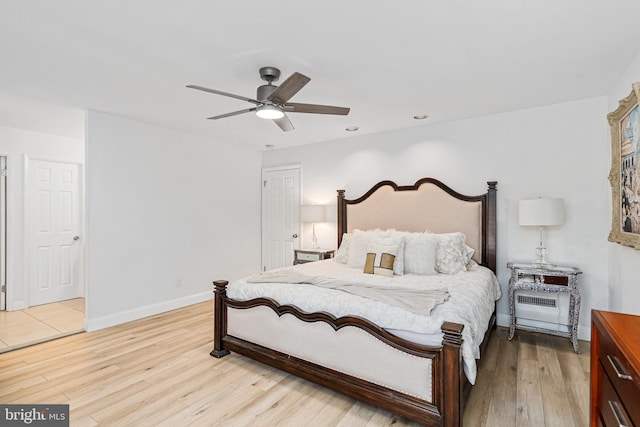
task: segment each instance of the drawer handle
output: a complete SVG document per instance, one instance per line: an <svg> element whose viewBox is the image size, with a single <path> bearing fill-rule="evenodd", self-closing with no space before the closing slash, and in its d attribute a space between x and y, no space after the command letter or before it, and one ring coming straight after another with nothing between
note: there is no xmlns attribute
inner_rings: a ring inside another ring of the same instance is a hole
<svg viewBox="0 0 640 427"><path fill-rule="evenodd" d="M624 414L620 408L618 402L612 401L608 401L608 402L613 413L615 417L617 423L619 427L629 427L630 425Z"/></svg>
<svg viewBox="0 0 640 427"><path fill-rule="evenodd" d="M630 375L626 374L620 366L620 364L616 356L607 355L607 358L612 366L618 378L627 380L631 380L633 379Z"/></svg>

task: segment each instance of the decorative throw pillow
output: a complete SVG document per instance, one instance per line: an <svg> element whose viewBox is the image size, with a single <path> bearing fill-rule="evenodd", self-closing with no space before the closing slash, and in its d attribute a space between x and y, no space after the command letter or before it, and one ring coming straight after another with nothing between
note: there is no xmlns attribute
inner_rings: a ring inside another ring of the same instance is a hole
<svg viewBox="0 0 640 427"><path fill-rule="evenodd" d="M439 273L448 274L456 274L460 272L466 271L467 258L466 237L463 233L459 232L452 233L436 234L437 241L436 268Z"/></svg>
<svg viewBox="0 0 640 427"><path fill-rule="evenodd" d="M465 244L466 256L466 260L468 264L471 260L475 252L475 250L469 246Z"/></svg>
<svg viewBox="0 0 640 427"><path fill-rule="evenodd" d="M336 252L334 257L334 261L345 264L348 262L349 248L352 234L348 233L344 233L342 237L342 241L340 246Z"/></svg>
<svg viewBox="0 0 640 427"><path fill-rule="evenodd" d="M349 242L347 265L350 267L359 268L363 268L368 246L370 241L377 238L388 237L391 232L387 230L376 229L367 231L359 230L354 230L351 238Z"/></svg>
<svg viewBox="0 0 640 427"><path fill-rule="evenodd" d="M400 245L401 239L395 238L373 238L367 248L367 252L365 260L363 273L376 274L390 277L394 275L394 269L398 254L402 250L401 243Z"/></svg>
<svg viewBox="0 0 640 427"><path fill-rule="evenodd" d="M433 234L417 233L409 233L404 236L405 247L404 248L404 274L429 275L433 275L437 274L436 265L437 243L437 239Z"/></svg>

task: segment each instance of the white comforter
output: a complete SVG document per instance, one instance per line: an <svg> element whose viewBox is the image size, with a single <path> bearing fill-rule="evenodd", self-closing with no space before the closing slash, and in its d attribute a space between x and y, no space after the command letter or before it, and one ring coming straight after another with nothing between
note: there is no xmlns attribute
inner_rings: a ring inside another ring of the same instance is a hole
<svg viewBox="0 0 640 427"><path fill-rule="evenodd" d="M475 361L479 356L479 346L482 340L496 300L500 298L500 287L496 277L489 269L475 265L466 272L453 275L440 274L429 276L408 275L387 277L362 273L362 269L352 268L330 259L291 267L304 274L331 277L373 285L388 286L396 285L407 288L447 288L450 295L446 302L435 307L429 316L418 315L404 309L340 291L301 284L269 283L249 283L244 279L233 282L227 287L227 296L236 300L247 300L260 297L270 298L282 305L291 304L306 312L327 312L337 317L348 316L357 316L365 318L382 328L422 334L441 334L441 326L444 321L464 324L462 353L467 377L471 383L475 383L477 369Z"/></svg>

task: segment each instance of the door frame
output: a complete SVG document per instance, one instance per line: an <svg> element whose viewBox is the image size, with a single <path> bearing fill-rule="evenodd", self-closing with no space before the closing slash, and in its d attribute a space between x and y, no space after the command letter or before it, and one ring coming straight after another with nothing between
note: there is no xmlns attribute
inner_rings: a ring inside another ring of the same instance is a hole
<svg viewBox="0 0 640 427"><path fill-rule="evenodd" d="M85 207L85 169L84 164L78 162L36 157L30 157L24 154L23 179L23 213L22 217L23 223L23 267L24 289L24 302L25 306L17 309L25 309L31 307L30 265L34 261L30 259L30 249L33 242L32 235L32 228L34 223L31 211L32 207L30 202L29 192L31 189L31 184L29 181L31 162L36 161L71 164L78 165L79 193L78 207L79 221L78 227L81 237L79 241L80 247L78 250L79 255L78 264L79 271L78 274L79 285L82 290L82 294L85 299L85 311L86 309L86 298L87 290L85 282L86 273L85 270L85 253L86 247L84 243L85 237L85 216L86 212Z"/></svg>
<svg viewBox="0 0 640 427"><path fill-rule="evenodd" d="M264 194L266 173L271 172L294 169L298 170L299 180L299 202L303 201L302 200L303 176L303 169L302 164L292 164L283 166L262 168L261 179L261 257L261 268L266 265L264 246L265 236L264 238L265 223L264 225L265 217L265 199ZM298 220L298 238L296 244L299 247L301 239L301 226Z"/></svg>
<svg viewBox="0 0 640 427"><path fill-rule="evenodd" d="M16 215L15 211L17 201L15 195L15 190L20 176L18 167L20 160L20 155L10 152L0 151L0 156L5 157L6 161L7 174L6 178L5 223L5 283L6 287L5 298L5 310L9 311L21 308L15 308L15 301L13 298L15 286L15 273L16 255L18 252L17 244L15 238L16 232L19 228L16 223Z"/></svg>

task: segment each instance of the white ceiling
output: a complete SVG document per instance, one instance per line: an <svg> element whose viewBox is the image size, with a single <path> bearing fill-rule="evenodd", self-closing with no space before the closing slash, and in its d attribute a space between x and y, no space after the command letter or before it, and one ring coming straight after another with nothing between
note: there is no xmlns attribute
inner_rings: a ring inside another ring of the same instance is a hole
<svg viewBox="0 0 640 427"><path fill-rule="evenodd" d="M69 112L87 108L122 115L258 149L270 143L277 148L384 131L604 95L640 50L640 0L497 0L310 1L114 0L100 2L83 0L4 0L0 8L0 93L0 105L18 97L59 106ZM188 84L200 85L253 98L261 82L257 69L268 64L282 69L282 81L296 70L312 79L291 101L352 107L348 117L289 113L296 130L284 134L277 126L250 113L215 121L204 118L253 106L246 102L184 88ZM425 122L411 118L420 112L431 115ZM357 125L361 131L347 134L345 127ZM0 106L0 115L8 112L7 106Z"/></svg>

